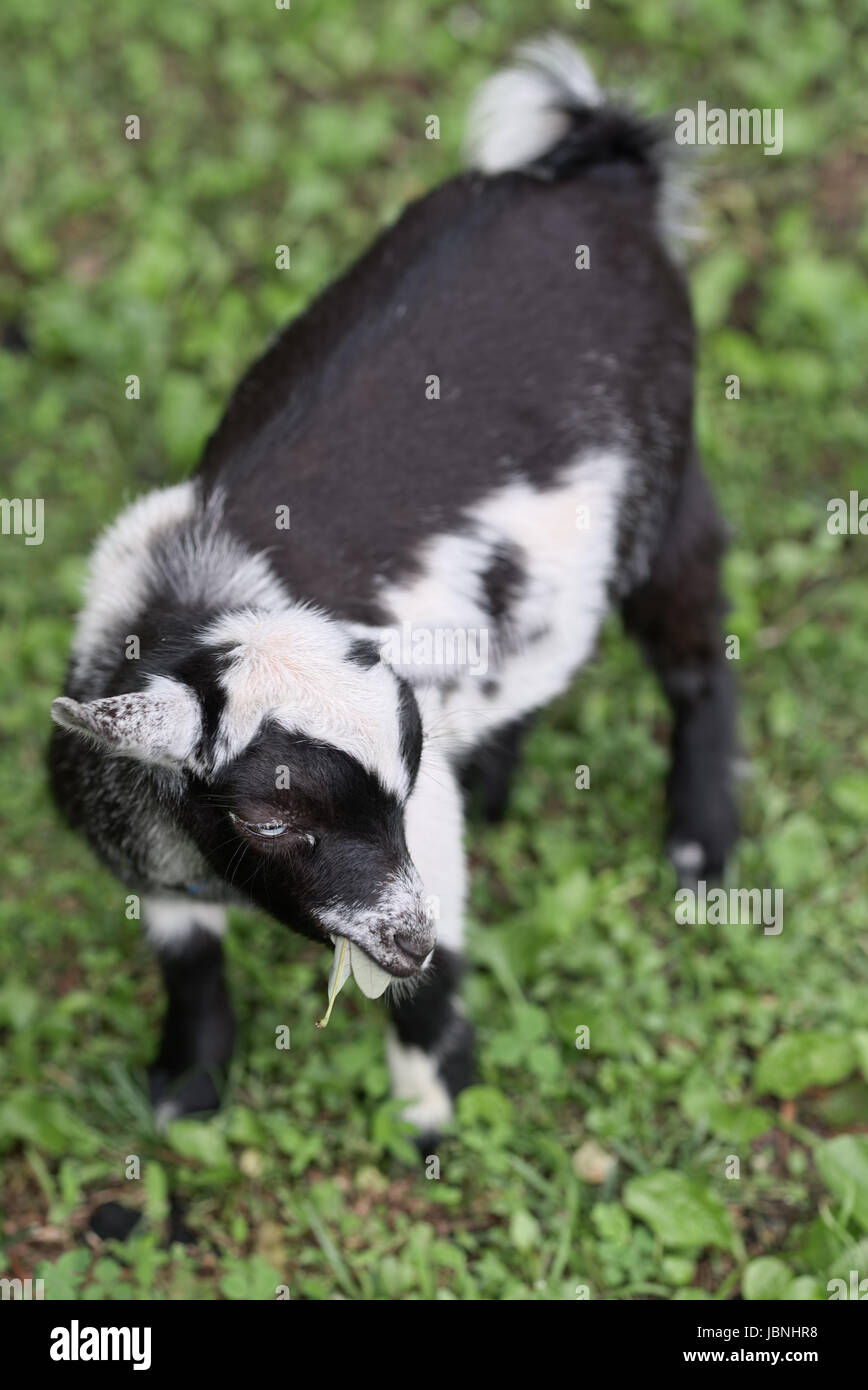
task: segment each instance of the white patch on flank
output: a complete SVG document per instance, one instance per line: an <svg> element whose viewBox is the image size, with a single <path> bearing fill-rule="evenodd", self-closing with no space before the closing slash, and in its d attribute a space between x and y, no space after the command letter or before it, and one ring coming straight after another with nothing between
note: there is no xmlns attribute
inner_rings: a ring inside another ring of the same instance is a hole
<svg viewBox="0 0 868 1390"><path fill-rule="evenodd" d="M585 454L565 469L556 485L540 490L521 478L490 494L465 513L469 526L491 546L514 547L527 579L510 608L499 650L496 643L485 680L443 668L443 680L455 679L454 687L436 691L416 686L427 739L435 739L441 752L464 753L492 731L546 704L564 689L573 675L588 658L608 607L608 584L614 571L618 515L627 484L629 461L620 450ZM427 622L454 628L478 626L481 620L477 546L458 534L435 537L420 555L421 573L407 584L382 586L379 598L395 621L420 626ZM493 692L484 693L489 680L497 685Z"/></svg>
<svg viewBox="0 0 868 1390"><path fill-rule="evenodd" d="M219 938L224 935L227 923L227 913L225 908L216 904L198 901L189 897L179 895L155 897L149 895L143 901L143 916L147 938L153 947L160 951L170 948L182 949L196 927L209 931Z"/></svg>
<svg viewBox="0 0 868 1390"><path fill-rule="evenodd" d="M408 774L401 755L398 690L393 673L381 665L366 668L346 658L352 640L349 631L316 609L299 604L276 614L251 609L226 615L215 621L200 640L229 649L229 665L221 680L227 697L218 737L215 766L231 760L247 746L267 716L309 738L331 744L354 757L377 776L387 788L402 797L408 792Z"/></svg>
<svg viewBox="0 0 868 1390"><path fill-rule="evenodd" d="M420 1132L439 1131L451 1120L453 1113L451 1097L438 1073L436 1056L424 1053L419 1047L402 1045L392 1029L387 1036L387 1060L394 1098L407 1103L404 1109L404 1118Z"/></svg>
<svg viewBox="0 0 868 1390"><path fill-rule="evenodd" d="M602 95L589 67L572 45L558 35L522 45L515 53L521 65L498 72L482 84L471 103L465 147L467 164L485 174L492 175L525 167L554 147L570 128L570 110L593 107L601 103Z"/></svg>
<svg viewBox="0 0 868 1390"><path fill-rule="evenodd" d="M396 647L401 656L401 615L393 627L368 628L356 623L356 634L373 641L384 660L410 682L441 681L471 668L460 664L436 666L413 659L412 643L415 633L433 635L439 630L447 632L487 632L491 626L491 618L484 606L483 577L497 554L498 533L478 523L473 531L438 535L421 545L420 562L423 569L409 587L381 583L377 595L385 609L398 611L395 595L413 595L402 605L402 614L411 610L415 616L409 624L410 660L392 660L392 652Z"/></svg>
<svg viewBox="0 0 868 1390"><path fill-rule="evenodd" d="M218 607L230 603L250 603L266 609L285 606L289 600L263 553L251 553L222 526L223 496L218 491L201 511L195 484L188 482L147 494L129 506L101 536L92 554L84 599L72 648L77 676L85 673L108 636L113 638L119 626L128 625L142 609L152 586L169 578L174 596L195 605L205 603ZM153 552L162 535L175 530L166 559L167 570L157 569Z"/></svg>

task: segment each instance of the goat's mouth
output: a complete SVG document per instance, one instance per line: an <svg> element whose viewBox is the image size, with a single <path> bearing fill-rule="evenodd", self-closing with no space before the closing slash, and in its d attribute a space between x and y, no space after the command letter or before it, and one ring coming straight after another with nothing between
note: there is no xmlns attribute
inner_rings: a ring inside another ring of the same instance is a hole
<svg viewBox="0 0 868 1390"><path fill-rule="evenodd" d="M406 979L417 974L427 962L431 952L421 953L414 945L409 951L393 940L381 943L360 945L351 939L340 934L331 934L330 939L336 947L345 939L349 949L349 962L353 977L360 990L369 998L378 998L394 981Z"/></svg>

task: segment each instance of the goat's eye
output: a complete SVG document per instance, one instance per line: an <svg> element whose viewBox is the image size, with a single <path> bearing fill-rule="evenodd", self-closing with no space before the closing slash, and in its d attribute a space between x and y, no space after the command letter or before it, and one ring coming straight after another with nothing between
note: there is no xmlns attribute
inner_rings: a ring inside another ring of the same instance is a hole
<svg viewBox="0 0 868 1390"><path fill-rule="evenodd" d="M247 822L230 811L230 817L233 822L250 833L267 838L273 838L284 834L289 828L288 823L277 820L272 820L261 822Z"/></svg>
<svg viewBox="0 0 868 1390"><path fill-rule="evenodd" d="M310 847L314 847L316 843L316 836L311 833L294 830L287 822L276 820L270 820L262 822L247 822L230 811L230 818L237 825L256 837L269 839L279 837L291 831L296 838Z"/></svg>

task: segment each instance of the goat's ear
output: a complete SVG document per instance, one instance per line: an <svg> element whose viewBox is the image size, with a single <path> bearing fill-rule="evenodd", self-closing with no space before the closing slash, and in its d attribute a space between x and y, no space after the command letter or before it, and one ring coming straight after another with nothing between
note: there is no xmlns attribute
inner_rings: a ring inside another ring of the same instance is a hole
<svg viewBox="0 0 868 1390"><path fill-rule="evenodd" d="M177 766L190 756L199 739L201 731L201 711L198 701L189 688L167 679L157 679L144 691L103 698L84 703L65 697L54 700L51 709L52 718L62 727L89 740L110 752L136 758L146 762Z"/></svg>

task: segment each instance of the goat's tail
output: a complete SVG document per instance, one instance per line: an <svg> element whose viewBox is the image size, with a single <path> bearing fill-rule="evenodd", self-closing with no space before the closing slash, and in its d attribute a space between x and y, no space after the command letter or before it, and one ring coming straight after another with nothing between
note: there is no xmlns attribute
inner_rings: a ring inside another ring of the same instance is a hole
<svg viewBox="0 0 868 1390"><path fill-rule="evenodd" d="M613 104L599 87L587 62L569 42L556 34L521 45L516 52L516 63L485 81L476 93L469 112L465 150L468 166L488 176L514 171L551 179L568 177L591 164L623 160L646 166L652 174L660 173L661 131L658 125Z"/></svg>
<svg viewBox="0 0 868 1390"><path fill-rule="evenodd" d="M656 189L658 224L665 241L676 254L683 240L695 236L692 164L659 120L648 119L621 105L600 88L589 66L572 44L556 34L519 46L514 65L493 75L476 91L468 116L465 150L467 166L489 177L513 171L548 180L569 179L592 165L626 161L643 173Z"/></svg>

